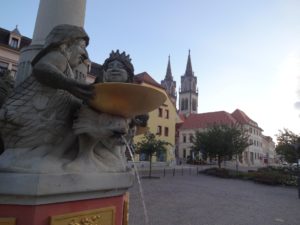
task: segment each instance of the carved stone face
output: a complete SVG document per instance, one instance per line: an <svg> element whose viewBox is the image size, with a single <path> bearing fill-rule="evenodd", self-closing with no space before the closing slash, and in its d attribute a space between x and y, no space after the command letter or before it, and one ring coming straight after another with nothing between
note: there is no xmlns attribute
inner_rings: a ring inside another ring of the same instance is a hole
<svg viewBox="0 0 300 225"><path fill-rule="evenodd" d="M122 62L121 62L117 60L113 60L115 61L110 62L106 71L105 70L104 78L104 82L127 82L128 78L128 74L126 70L125 71L125 67Z"/></svg>
<svg viewBox="0 0 300 225"><path fill-rule="evenodd" d="M76 41L67 49L68 53L69 58L68 56L70 66L73 68L82 63L87 58L86 51L86 44L85 40L81 39L80 39Z"/></svg>

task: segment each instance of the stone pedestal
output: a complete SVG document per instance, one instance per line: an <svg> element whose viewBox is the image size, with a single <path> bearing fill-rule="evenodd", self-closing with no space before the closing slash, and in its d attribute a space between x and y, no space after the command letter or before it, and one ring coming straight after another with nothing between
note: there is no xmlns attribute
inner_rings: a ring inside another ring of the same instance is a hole
<svg viewBox="0 0 300 225"><path fill-rule="evenodd" d="M0 173L0 225L79 225L90 224L113 225L127 225L127 220L128 200L126 193L129 187L132 186L134 177L131 172L123 172L125 173L83 174L63 174L59 175L53 174L28 174Z"/></svg>

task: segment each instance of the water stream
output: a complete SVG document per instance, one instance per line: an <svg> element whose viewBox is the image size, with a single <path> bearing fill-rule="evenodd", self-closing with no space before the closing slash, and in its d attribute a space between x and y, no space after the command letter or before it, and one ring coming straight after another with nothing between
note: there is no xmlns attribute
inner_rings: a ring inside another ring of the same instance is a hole
<svg viewBox="0 0 300 225"><path fill-rule="evenodd" d="M149 220L148 213L146 207L144 195L141 180L139 174L138 169L135 162L132 149L128 143L128 142L124 136L122 136L122 138L128 149L133 163L134 169L135 174L138 182L139 189L139 193L141 197L141 200L143 208L145 221L145 225L150 225Z"/></svg>

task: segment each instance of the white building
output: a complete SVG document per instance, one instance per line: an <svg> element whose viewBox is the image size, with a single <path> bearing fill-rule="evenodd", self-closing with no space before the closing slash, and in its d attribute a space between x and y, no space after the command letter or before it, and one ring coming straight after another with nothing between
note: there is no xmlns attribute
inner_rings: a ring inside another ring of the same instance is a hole
<svg viewBox="0 0 300 225"><path fill-rule="evenodd" d="M189 157L193 157L192 153L191 148L193 144L192 139L197 130L201 132L213 125L229 125L239 124L243 130L247 131L249 135L249 140L250 146L246 148L242 155L239 159L239 164L247 166L262 166L268 163L264 158L268 157L270 162L274 162L274 153L275 145L271 137L266 138L262 133L263 130L259 127L257 123L248 117L243 111L237 109L232 113L230 113L223 111L212 112L196 114L190 114L181 125L178 130L179 135L178 148L178 156L180 160L185 160Z"/></svg>

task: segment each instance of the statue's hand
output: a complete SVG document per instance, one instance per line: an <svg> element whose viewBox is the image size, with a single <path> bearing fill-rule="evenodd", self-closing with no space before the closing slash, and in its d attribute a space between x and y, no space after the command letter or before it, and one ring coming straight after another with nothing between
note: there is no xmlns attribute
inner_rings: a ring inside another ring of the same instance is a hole
<svg viewBox="0 0 300 225"><path fill-rule="evenodd" d="M76 82L73 86L72 84L68 90L70 93L86 102L92 98L93 98L94 94L94 86L93 86L89 84L85 84Z"/></svg>

